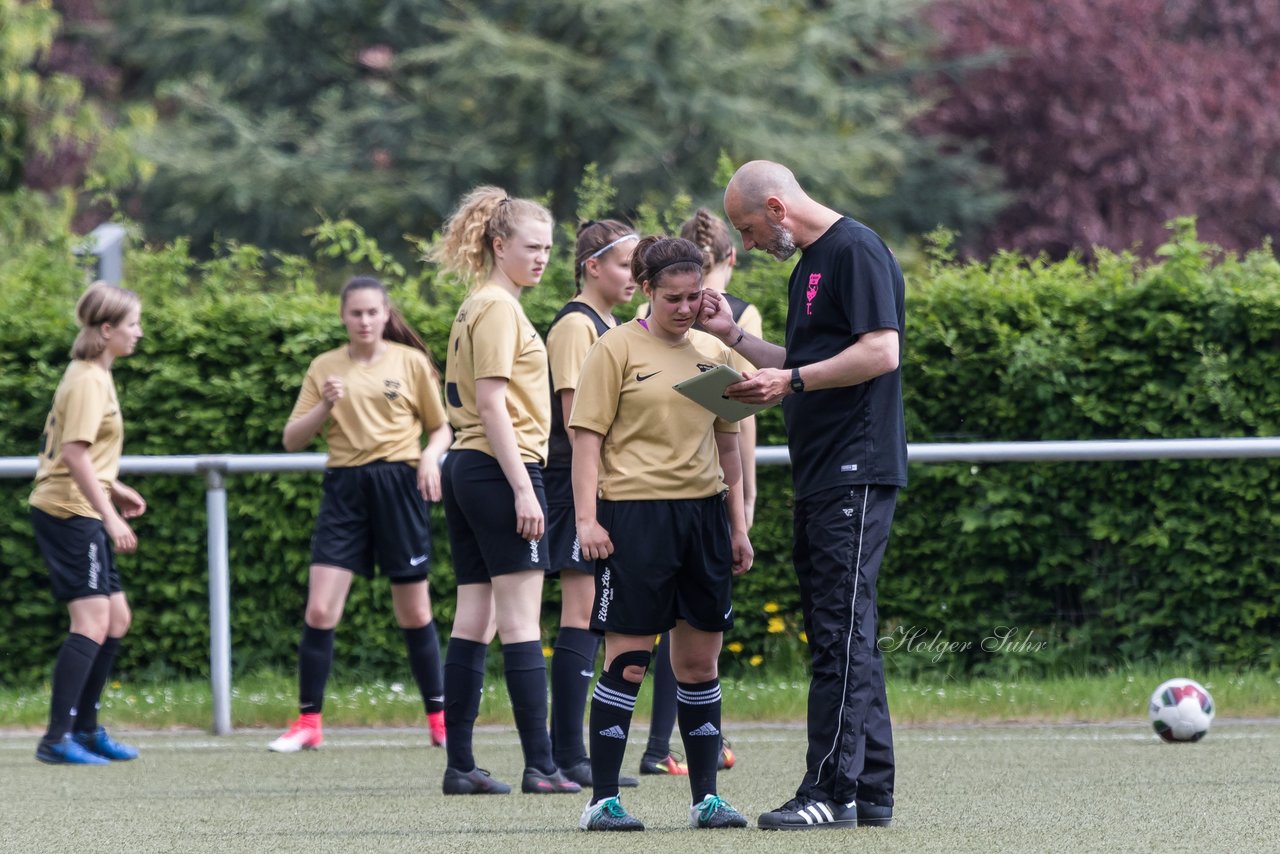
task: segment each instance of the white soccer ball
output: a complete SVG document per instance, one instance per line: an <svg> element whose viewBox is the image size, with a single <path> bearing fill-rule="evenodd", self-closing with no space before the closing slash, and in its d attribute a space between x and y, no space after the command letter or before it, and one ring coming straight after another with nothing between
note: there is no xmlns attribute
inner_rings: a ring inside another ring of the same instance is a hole
<svg viewBox="0 0 1280 854"><path fill-rule="evenodd" d="M1196 681L1186 678L1174 678L1161 683L1152 694L1149 705L1149 718L1156 733L1166 742L1194 742L1200 740L1208 731L1215 713L1214 703L1208 691Z"/></svg>

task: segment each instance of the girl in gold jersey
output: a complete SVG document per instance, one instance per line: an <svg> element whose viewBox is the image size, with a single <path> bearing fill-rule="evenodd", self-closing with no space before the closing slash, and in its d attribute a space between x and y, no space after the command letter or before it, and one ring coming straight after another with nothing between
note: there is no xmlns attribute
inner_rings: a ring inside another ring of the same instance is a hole
<svg viewBox="0 0 1280 854"><path fill-rule="evenodd" d="M111 372L116 359L132 355L142 335L139 300L134 292L99 281L86 290L75 307L80 328L71 352L72 359L56 391L42 438L35 487L29 499L37 544L48 567L55 597L66 604L70 619L69 634L61 646L53 670L49 726L37 749L36 758L46 763L95 765L136 758L137 750L111 739L97 722L98 704L122 639L131 624L131 613L114 559L114 552L129 553L137 548L137 538L126 520L142 515L147 506L142 497L117 479L123 446L123 422Z"/></svg>
<svg viewBox="0 0 1280 854"><path fill-rule="evenodd" d="M601 638L588 627L594 598L594 561L585 560L577 543L571 478L572 436L566 430L583 361L596 339L619 323L612 310L630 301L637 286L631 276L630 257L640 236L624 222L608 219L580 224L576 241L574 275L578 293L559 311L548 330L547 343L553 393L549 459L544 474L549 511L548 524L552 576L559 576L561 596L560 624L551 661L551 734L554 760L566 776L585 787L591 786L590 765L583 740L583 717ZM623 778L622 785L638 785L636 778ZM674 683L672 679L671 716L674 721Z"/></svg>
<svg viewBox="0 0 1280 854"><path fill-rule="evenodd" d="M734 318L742 330L759 337L763 335L761 314L755 306L726 292L736 261L736 252L731 234L726 224L708 209L700 208L681 225L680 236L696 244L703 254L704 288L720 293L729 301ZM685 774L688 768L670 754L670 738L676 716L676 689L670 663L670 638L664 634L656 649L653 670L653 710L647 745L640 764L641 774ZM742 461L742 477L744 509L748 532L753 523L756 494L756 421L753 415L739 421L739 449ZM725 738L718 763L720 769L732 768L737 760L732 749ZM755 370L754 365L735 351L733 365L738 371ZM648 317L648 304L638 309L637 316Z"/></svg>
<svg viewBox="0 0 1280 854"><path fill-rule="evenodd" d="M703 253L704 287L715 291L729 300L735 320L741 329L759 338L763 335L762 315L755 305L728 294L727 290L736 262L736 250L731 232L724 221L706 208L699 208L691 218L682 224L680 236L695 243ZM744 507L748 529L752 528L757 493L756 480L756 441L757 433L755 416L748 416L740 421L739 449L742 458ZM733 364L740 372L755 369L753 364L735 351Z"/></svg>
<svg viewBox="0 0 1280 854"><path fill-rule="evenodd" d="M541 473L547 454L551 399L546 348L518 302L519 293L538 284L547 265L552 242L552 216L543 206L527 200L511 198L498 187L479 187L467 195L445 224L443 236L431 255L444 269L472 285L452 324L446 367L446 402L457 437L444 466L445 507L457 585L457 611L447 651L445 678L448 761L442 784L445 795L508 793L511 788L475 765L471 737L482 694L486 650L496 633L501 639L506 680L525 759L521 790L527 793L573 793L581 790L555 768L546 723L547 685L539 622L543 577L549 565L545 532L546 502Z"/></svg>
<svg viewBox="0 0 1280 854"><path fill-rule="evenodd" d="M377 278L358 277L349 281L341 291L341 317L349 335L348 344L313 359L283 434L285 450L301 451L323 430L329 451L322 503L314 531L306 610L299 652L299 716L286 733L268 744L272 752L289 753L321 746L324 687L332 665L334 636L355 574L372 577L375 561L391 582L393 611L404 636L411 669L422 694L433 745L444 744L443 687L438 637L433 619L427 579L431 549L427 502L441 499L440 459L453 437L440 399L440 388L425 345L390 302L385 288ZM429 435L425 449L420 441L424 432Z"/></svg>
<svg viewBox="0 0 1280 854"><path fill-rule="evenodd" d="M702 255L697 246L684 239L647 237L635 247L631 271L653 306L649 317L625 323L596 342L583 365L569 426L575 431L572 474L579 543L585 557L597 561L592 628L605 634L605 668L594 690L590 716L590 752L594 790L579 822L584 830L639 830L643 825L625 812L618 798L618 777L638 689L649 665L654 635L670 630L672 666L677 680L677 716L686 752L691 790L690 825L697 828L746 827L746 820L717 794L716 773L721 744L718 660L724 631L732 625L731 577L749 570L753 556L743 510L737 428L674 391L672 385L732 360L729 348L692 327L703 295Z"/></svg>

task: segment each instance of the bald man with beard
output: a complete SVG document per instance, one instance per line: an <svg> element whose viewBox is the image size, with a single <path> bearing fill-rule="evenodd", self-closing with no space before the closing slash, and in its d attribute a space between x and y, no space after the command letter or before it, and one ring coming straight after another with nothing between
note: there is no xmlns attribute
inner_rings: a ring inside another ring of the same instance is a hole
<svg viewBox="0 0 1280 854"><path fill-rule="evenodd" d="M729 397L751 403L782 403L788 437L795 494L793 555L811 653L812 674L808 702L807 771L793 799L758 818L761 829L791 830L888 826L892 817L894 770L892 735L877 637L876 581L889 538L898 490L906 486L906 446L900 370L905 322L903 274L891 250L870 228L811 199L785 165L755 160L739 168L725 190L724 209L747 250L758 249L781 261L802 253L790 277L785 347L779 347L744 332L733 320L726 301L708 289L700 317L704 327L759 368L726 391Z"/></svg>

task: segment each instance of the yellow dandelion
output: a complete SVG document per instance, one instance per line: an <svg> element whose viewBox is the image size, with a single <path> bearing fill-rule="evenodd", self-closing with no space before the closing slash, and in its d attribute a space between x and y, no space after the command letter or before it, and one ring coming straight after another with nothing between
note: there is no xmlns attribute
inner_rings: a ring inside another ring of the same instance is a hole
<svg viewBox="0 0 1280 854"><path fill-rule="evenodd" d="M768 633L772 634L783 633L786 629L786 625L784 620L780 617L775 616L769 618L767 626Z"/></svg>
<svg viewBox="0 0 1280 854"><path fill-rule="evenodd" d="M766 613L772 614L779 611L779 605L774 602L768 602L764 604L763 609Z"/></svg>
<svg viewBox="0 0 1280 854"><path fill-rule="evenodd" d="M762 655L757 654L752 656L749 660L750 665L754 667L758 667L762 664L764 659Z"/></svg>
<svg viewBox="0 0 1280 854"><path fill-rule="evenodd" d="M553 648L548 646L543 646L542 650L544 658L550 659L553 655Z"/></svg>
<svg viewBox="0 0 1280 854"><path fill-rule="evenodd" d="M807 644L808 640L807 633L803 631L801 631L798 636L801 642Z"/></svg>
<svg viewBox="0 0 1280 854"><path fill-rule="evenodd" d="M727 644L727 648L731 653L738 654L742 652L745 646L740 642L734 641Z"/></svg>

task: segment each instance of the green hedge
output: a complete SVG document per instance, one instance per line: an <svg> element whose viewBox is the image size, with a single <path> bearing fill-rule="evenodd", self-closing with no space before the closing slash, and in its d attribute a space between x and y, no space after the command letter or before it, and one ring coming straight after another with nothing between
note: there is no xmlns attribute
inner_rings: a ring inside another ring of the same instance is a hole
<svg viewBox="0 0 1280 854"><path fill-rule="evenodd" d="M904 494L891 567L881 588L882 613L959 641L980 642L1001 624L1034 633L1045 645L1041 655L972 654L967 663L977 668L1096 666L1120 660L1163 660L1280 668L1280 577L1275 573L1280 547L1276 460L1197 460L1193 461L912 467L913 486ZM1056 265L1003 254L986 264L957 265L942 258L914 283L909 309L908 433L912 441L1116 439L1275 436L1280 428L1280 267L1268 249L1241 259L1219 256L1196 240L1193 222L1179 221L1172 242L1157 251L1163 262L1145 267L1131 257L1102 254L1092 267L1071 259Z"/></svg>
<svg viewBox="0 0 1280 854"><path fill-rule="evenodd" d="M881 580L880 615L891 669L1005 673L1094 667L1125 660L1156 659L1280 668L1278 607L1276 461L912 466ZM999 256L984 264L955 262L942 244L909 278L907 357L903 372L911 442L1275 435L1280 411L1280 267L1265 250L1241 259L1215 256L1184 222L1157 265L1105 254L1094 265ZM397 300L440 355L461 292L421 271L405 271L348 225L319 234L319 261L269 256L249 247L229 247L211 261L194 260L183 244L130 252L128 280L144 297L145 342L116 371L130 454L261 453L280 451L279 435L309 358L344 340L332 287L351 266L377 269L397 284ZM304 602L309 537L320 495L315 475L237 476L228 481L234 669L292 669ZM151 507L136 524L141 549L120 559L136 616L120 669L140 676L207 672L208 640L203 484L194 478L133 477ZM74 333L70 309L83 281L70 259L71 240L56 238L0 261L0 456L31 456ZM791 489L785 468L761 467L755 569L739 582L727 669L749 669L753 660L799 661L803 655L797 599L789 562ZM65 629L65 612L51 601L26 516L27 481L0 481L0 683L26 684L44 677ZM408 678L385 582L355 585L337 641L340 670ZM742 265L734 288L761 306L768 334L781 340L786 267L766 262ZM561 256L528 300L529 315L543 328L572 289L569 267ZM438 511L432 585L437 617L446 628L454 613L447 541ZM761 418L761 444L783 443L780 413L774 409ZM559 601L551 583L543 622L552 638ZM983 649L1003 626L1016 630L1003 649Z"/></svg>

